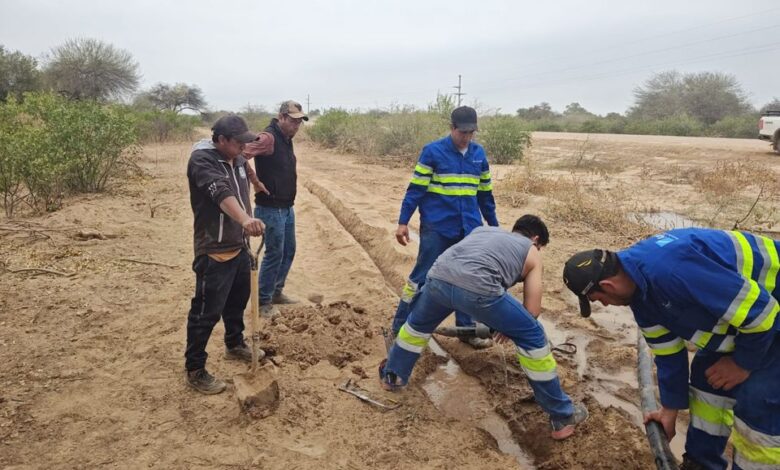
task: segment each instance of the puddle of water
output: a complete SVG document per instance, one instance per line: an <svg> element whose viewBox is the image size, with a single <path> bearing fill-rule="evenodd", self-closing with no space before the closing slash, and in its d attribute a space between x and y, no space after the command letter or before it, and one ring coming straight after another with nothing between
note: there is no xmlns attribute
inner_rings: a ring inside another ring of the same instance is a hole
<svg viewBox="0 0 780 470"><path fill-rule="evenodd" d="M669 230L679 228L683 228L700 227L700 225L694 221L682 215L672 212L648 212L644 213L635 213L633 215L638 217L646 223L660 230Z"/></svg>
<svg viewBox="0 0 780 470"><path fill-rule="evenodd" d="M522 469L534 470L534 466L531 459L515 441L509 428L505 421L494 411L487 394L477 379L465 374L460 368L435 341L431 339L429 346L432 352L440 356L448 357L448 361L427 377L424 383L423 388L435 406L447 416L470 424L486 431L495 439L500 450L504 453L514 457Z"/></svg>

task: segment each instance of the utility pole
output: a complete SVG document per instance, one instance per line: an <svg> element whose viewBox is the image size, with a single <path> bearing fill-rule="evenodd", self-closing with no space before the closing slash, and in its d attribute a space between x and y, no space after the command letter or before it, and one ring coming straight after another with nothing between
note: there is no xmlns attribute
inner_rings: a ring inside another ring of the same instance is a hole
<svg viewBox="0 0 780 470"><path fill-rule="evenodd" d="M309 114L310 112L310 96L311 95L307 94L307 98L306 102L307 104L307 108L306 113Z"/></svg>
<svg viewBox="0 0 780 470"><path fill-rule="evenodd" d="M460 98L465 95L467 94L462 92L462 83L461 76L459 73L458 78L458 85L452 87L457 89L459 91L458 92L454 94L457 96L457 104L460 108L462 99Z"/></svg>

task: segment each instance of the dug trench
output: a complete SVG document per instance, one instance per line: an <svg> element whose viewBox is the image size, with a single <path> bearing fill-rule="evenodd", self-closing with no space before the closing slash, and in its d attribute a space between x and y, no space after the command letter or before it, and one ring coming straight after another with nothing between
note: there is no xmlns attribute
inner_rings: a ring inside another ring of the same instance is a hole
<svg viewBox="0 0 780 470"><path fill-rule="evenodd" d="M532 392L509 347L496 346L488 350L476 351L453 339L436 337L437 342L458 364L465 373L478 379L487 393L492 407L508 424L515 441L531 459L537 469L646 469L655 466L647 448L645 435L627 410L636 410L638 399L629 379L621 391L623 398L613 398L627 402L627 407L603 406L589 391L595 391L602 396L612 397L612 393L589 374L583 375L583 369L599 375L610 375L595 364L589 365L584 353L574 358L557 354L558 370L564 389L576 400L584 401L591 414L587 422L578 428L575 436L561 443L549 439L549 419L534 401ZM392 234L367 224L332 193L320 184L307 180L303 185L324 203L342 225L366 251L381 272L389 286L398 286L403 276L398 270L400 255L392 250ZM621 367L633 368L636 356L628 346L616 346L614 351L600 356L613 371ZM619 333L600 326L591 326L595 333L607 339L614 340L619 338ZM418 371L410 382L411 388L425 387L425 376ZM576 343L581 347L589 345L594 337L580 331ZM562 331L556 328L554 323L546 322L549 329L555 330L555 336L561 336ZM426 363L430 363L431 352L426 351ZM551 312L553 316L560 317L562 312Z"/></svg>

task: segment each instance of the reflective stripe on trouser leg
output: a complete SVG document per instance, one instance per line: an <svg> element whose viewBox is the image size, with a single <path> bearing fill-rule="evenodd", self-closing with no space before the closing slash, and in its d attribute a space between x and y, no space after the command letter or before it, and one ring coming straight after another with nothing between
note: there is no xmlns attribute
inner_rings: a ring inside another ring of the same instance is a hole
<svg viewBox="0 0 780 470"><path fill-rule="evenodd" d="M689 390L690 425L712 436L729 437L734 418L733 413L733 408L736 400L732 398L717 395L703 391L690 385Z"/></svg>
<svg viewBox="0 0 780 470"><path fill-rule="evenodd" d="M420 333L416 331L406 322L401 328L396 339L396 344L400 347L410 352L420 354L427 344L431 337L431 334Z"/></svg>
<svg viewBox="0 0 780 470"><path fill-rule="evenodd" d="M732 438L733 445L735 450L734 463L744 470L767 470L780 468L780 436L767 434L754 430L738 417L735 417Z"/></svg>
<svg viewBox="0 0 780 470"><path fill-rule="evenodd" d="M385 372L392 372L401 379L403 384L407 383L416 362L431 338L431 334L419 333L406 323L400 329L393 346L388 355L388 359L385 368Z"/></svg>
<svg viewBox="0 0 780 470"><path fill-rule="evenodd" d="M553 418L559 419L570 416L574 411L573 405L570 398L563 392L557 373L556 362L552 355L549 345L541 348L529 350L517 347L518 352L516 356L521 367L525 373L534 392L534 397L537 403Z"/></svg>
<svg viewBox="0 0 780 470"><path fill-rule="evenodd" d="M556 364L555 360L552 355L549 344L541 348L531 350L527 350L517 347L517 354L516 356L521 367L530 380L539 381L548 381L557 377Z"/></svg>
<svg viewBox="0 0 780 470"><path fill-rule="evenodd" d="M401 296L401 301L408 303L411 303L418 290L418 284L410 280L407 280L402 289Z"/></svg>
<svg viewBox="0 0 780 470"><path fill-rule="evenodd" d="M705 468L715 470L724 470L729 466L724 454L729 438L729 433L733 417L731 410L735 407L734 393L712 388L707 381L706 371L724 355L700 350L696 354L691 362L690 369L690 382L688 390L689 396L690 420L686 435L685 450L688 456Z"/></svg>

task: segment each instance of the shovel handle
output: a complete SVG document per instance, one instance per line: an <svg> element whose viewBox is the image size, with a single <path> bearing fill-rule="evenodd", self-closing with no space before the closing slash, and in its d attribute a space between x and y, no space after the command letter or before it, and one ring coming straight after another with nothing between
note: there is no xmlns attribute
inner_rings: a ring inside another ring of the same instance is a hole
<svg viewBox="0 0 780 470"><path fill-rule="evenodd" d="M258 330L259 318L259 255L264 245L264 236L261 236L260 244L252 261L250 273L250 300L251 314L250 318L251 338L251 351L252 355L251 370L252 375L256 373L258 366L259 359L258 355L259 341L259 334Z"/></svg>

